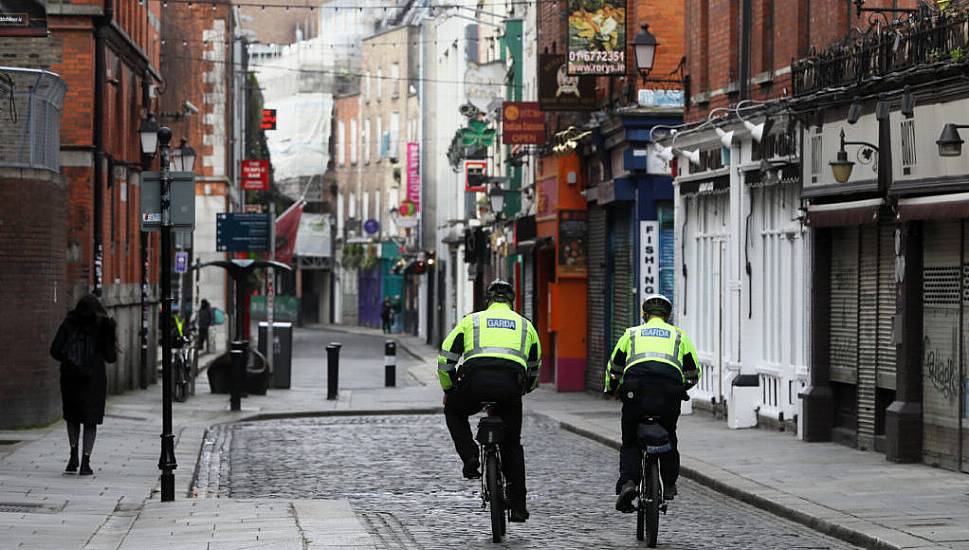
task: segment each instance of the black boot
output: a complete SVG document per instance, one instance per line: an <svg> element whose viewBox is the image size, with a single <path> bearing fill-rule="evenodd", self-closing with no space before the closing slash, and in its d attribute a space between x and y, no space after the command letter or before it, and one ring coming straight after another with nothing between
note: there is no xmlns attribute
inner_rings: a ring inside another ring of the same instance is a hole
<svg viewBox="0 0 969 550"><path fill-rule="evenodd" d="M477 455L473 455L470 459L463 461L463 476L467 479L477 479L481 478L480 465L480 460Z"/></svg>
<svg viewBox="0 0 969 550"><path fill-rule="evenodd" d="M674 498L677 494L677 488L675 483L664 485L664 491L663 495L664 499L668 501L674 500Z"/></svg>
<svg viewBox="0 0 969 550"><path fill-rule="evenodd" d="M636 511L632 503L638 493L638 484L634 481L628 479L621 487L616 503L616 510L627 514Z"/></svg>
<svg viewBox="0 0 969 550"><path fill-rule="evenodd" d="M521 505L522 506L512 506L510 513L509 521L516 523L524 523L529 519L530 515L525 506Z"/></svg>
<svg viewBox="0 0 969 550"><path fill-rule="evenodd" d="M90 466L90 455L86 454L82 456L82 462L81 462L79 475L85 476L88 475L93 475L93 471Z"/></svg>
<svg viewBox="0 0 969 550"><path fill-rule="evenodd" d="M78 450L76 446L72 446L70 450L70 454L69 461L65 470L65 472L70 473L75 473L78 469Z"/></svg>

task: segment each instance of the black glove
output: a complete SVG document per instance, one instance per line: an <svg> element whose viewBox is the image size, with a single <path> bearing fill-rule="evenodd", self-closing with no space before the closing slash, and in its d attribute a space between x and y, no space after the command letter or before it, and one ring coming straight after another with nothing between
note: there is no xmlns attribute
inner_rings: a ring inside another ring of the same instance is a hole
<svg viewBox="0 0 969 550"><path fill-rule="evenodd" d="M682 401L686 402L691 400L691 398L689 394L688 393L688 388L684 387L682 392L681 399Z"/></svg>

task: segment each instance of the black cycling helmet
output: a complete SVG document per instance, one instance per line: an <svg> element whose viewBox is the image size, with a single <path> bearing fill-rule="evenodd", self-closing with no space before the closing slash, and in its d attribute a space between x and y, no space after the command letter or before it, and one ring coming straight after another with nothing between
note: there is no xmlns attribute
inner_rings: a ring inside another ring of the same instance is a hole
<svg viewBox="0 0 969 550"><path fill-rule="evenodd" d="M670 300L663 295L658 293L649 295L645 298L642 304L642 312L644 319L651 315L658 315L668 320L672 312L672 304Z"/></svg>
<svg viewBox="0 0 969 550"><path fill-rule="evenodd" d="M515 300L515 291L511 284L501 279L497 279L489 284L486 294L488 303L491 304L497 302L501 302L509 304L513 304Z"/></svg>

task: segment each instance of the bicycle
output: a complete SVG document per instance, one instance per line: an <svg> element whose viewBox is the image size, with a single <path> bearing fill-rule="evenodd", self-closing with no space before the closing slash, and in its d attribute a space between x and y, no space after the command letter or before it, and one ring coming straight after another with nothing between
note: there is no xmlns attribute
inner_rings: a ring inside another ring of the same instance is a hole
<svg viewBox="0 0 969 550"><path fill-rule="evenodd" d="M648 537L647 546L652 549L656 546L658 533L659 513L667 514L667 505L663 498L663 490L660 472L660 456L671 451L672 447L667 430L660 425L657 417L647 416L640 421L637 431L638 440L642 449L641 478L638 490L637 517L637 540L642 541Z"/></svg>
<svg viewBox="0 0 969 550"><path fill-rule="evenodd" d="M172 398L178 402L185 402L189 396L191 389L192 377L189 344L186 337L180 336L175 339L175 345L173 350L172 365Z"/></svg>
<svg viewBox="0 0 969 550"><path fill-rule="evenodd" d="M480 444L480 462L484 468L481 493L482 503L482 510L491 505L490 513L492 532L492 541L499 544L506 533L508 516L511 512L506 505L506 486L501 467L500 452L500 445L504 437L504 422L497 414L497 405L493 402L485 402L481 404L486 414L479 421L476 439Z"/></svg>

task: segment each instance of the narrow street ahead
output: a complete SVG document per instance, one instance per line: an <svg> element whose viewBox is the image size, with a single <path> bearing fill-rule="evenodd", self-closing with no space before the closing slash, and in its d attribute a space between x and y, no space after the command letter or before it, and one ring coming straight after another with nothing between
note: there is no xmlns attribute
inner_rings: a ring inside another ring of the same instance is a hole
<svg viewBox="0 0 969 550"><path fill-rule="evenodd" d="M224 495L239 498L285 498L348 499L383 549L451 549L461 547L490 548L488 516L480 510L479 482L464 481L441 415L338 417L235 424L224 428L231 442L229 478L221 484ZM627 548L635 545L635 516L618 514L613 510L617 454L615 450L559 429L557 424L538 416L527 416L524 427L531 519L526 525L511 524L506 548ZM668 516L661 518L660 548L759 549L841 549L853 547L742 504L682 479L679 494Z"/></svg>

